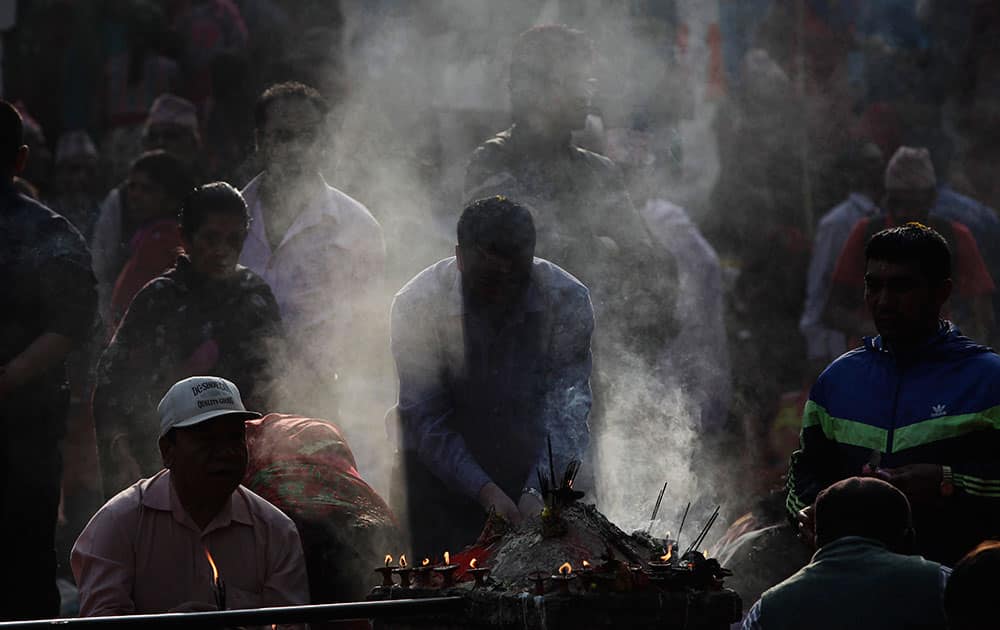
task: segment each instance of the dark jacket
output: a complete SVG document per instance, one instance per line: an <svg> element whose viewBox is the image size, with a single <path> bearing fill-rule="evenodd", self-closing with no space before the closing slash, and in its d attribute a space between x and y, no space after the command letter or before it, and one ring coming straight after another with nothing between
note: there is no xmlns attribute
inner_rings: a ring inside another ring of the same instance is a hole
<svg viewBox="0 0 1000 630"><path fill-rule="evenodd" d="M858 474L877 450L883 469L918 463L950 465L954 472L956 494L932 505L913 504L919 551L928 558L949 564L984 539L1000 536L1000 393L1000 356L964 336L950 322L942 322L938 332L906 360L886 349L881 337L866 338L863 346L840 357L823 372L812 389L803 415L801 449L793 454L789 476L787 505L791 514L813 503L818 493L831 483Z"/></svg>
<svg viewBox="0 0 1000 630"><path fill-rule="evenodd" d="M177 380L201 373L209 373L229 379L236 384L246 405L251 408L265 403L276 369L276 352L280 355L282 334L278 306L268 285L250 270L239 266L236 276L219 282L195 274L188 258L181 256L174 268L147 284L135 297L99 362L94 400L94 417L106 480L112 442L125 438L144 474L151 475L161 468L157 444L159 421L156 408L160 399ZM105 487L105 493L113 494L118 488Z"/></svg>
<svg viewBox="0 0 1000 630"><path fill-rule="evenodd" d="M86 341L93 328L97 298L90 256L82 236L66 219L39 203L16 192L8 181L0 185L0 283L3 307L0 311L0 365L4 365L25 350L36 339L44 333L59 333L79 343ZM6 397L0 404L1 414L32 412L32 418L22 418L25 425L36 424L34 429L60 435L65 425L65 405L68 400L65 364L60 364ZM44 407L50 412L33 413ZM45 416L43 423L35 418Z"/></svg>

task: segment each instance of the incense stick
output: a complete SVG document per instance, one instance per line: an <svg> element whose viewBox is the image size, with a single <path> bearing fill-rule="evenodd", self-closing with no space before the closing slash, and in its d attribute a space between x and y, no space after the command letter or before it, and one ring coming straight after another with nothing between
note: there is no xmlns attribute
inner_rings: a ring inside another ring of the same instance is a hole
<svg viewBox="0 0 1000 630"><path fill-rule="evenodd" d="M682 516L682 518L675 537L675 542L679 544L680 536L687 518L691 503L689 500L688 502Z"/></svg>
<svg viewBox="0 0 1000 630"><path fill-rule="evenodd" d="M547 434L547 440L549 463L551 484L551 488L554 490L558 488L554 471L554 461L551 440L551 436Z"/></svg>
<svg viewBox="0 0 1000 630"><path fill-rule="evenodd" d="M720 512L721 506L717 506L717 507L711 516L699 535L685 553L684 555L686 555L697 548L703 541L705 537L717 518Z"/></svg>
<svg viewBox="0 0 1000 630"><path fill-rule="evenodd" d="M646 533L649 533L654 523L660 507L665 490L669 482L667 480L664 484L660 491L654 506L650 519L649 525L647 526Z"/></svg>

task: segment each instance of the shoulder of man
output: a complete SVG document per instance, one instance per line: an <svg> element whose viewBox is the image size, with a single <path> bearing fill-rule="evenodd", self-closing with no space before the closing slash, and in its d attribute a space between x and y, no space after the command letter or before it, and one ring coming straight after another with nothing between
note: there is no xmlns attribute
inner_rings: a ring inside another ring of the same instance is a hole
<svg viewBox="0 0 1000 630"><path fill-rule="evenodd" d="M110 532L130 532L134 531L141 512L144 494L157 477L139 480L119 492L111 498L95 513L87 527L89 530L93 527L106 528Z"/></svg>
<svg viewBox="0 0 1000 630"><path fill-rule="evenodd" d="M326 183L326 187L330 202L336 206L337 213L347 218L359 227L373 233L377 233L381 238L382 227L366 206L346 193Z"/></svg>
<svg viewBox="0 0 1000 630"><path fill-rule="evenodd" d="M89 266L89 251L82 235L68 220L42 203L21 194L14 194L10 204L5 210L7 221L14 225L20 234L44 253L51 256L86 259Z"/></svg>
<svg viewBox="0 0 1000 630"><path fill-rule="evenodd" d="M620 175L621 172L618 166L609 158L603 155L587 149L573 145L573 151L575 156L585 161L597 171Z"/></svg>
<svg viewBox="0 0 1000 630"><path fill-rule="evenodd" d="M510 171L513 155L510 149L510 130L508 129L490 138L478 146L472 153L466 166L464 189L464 195L467 201L494 194L514 177Z"/></svg>
<svg viewBox="0 0 1000 630"><path fill-rule="evenodd" d="M570 273L557 265L545 259L536 257L533 262L534 275L545 293L568 299L589 299L589 289L578 279Z"/></svg>
<svg viewBox="0 0 1000 630"><path fill-rule="evenodd" d="M441 260L425 268L408 281L403 287L398 290L394 297L395 301L411 302L428 299L432 300L442 298L454 288L460 273L458 269L457 260L454 256Z"/></svg>
<svg viewBox="0 0 1000 630"><path fill-rule="evenodd" d="M810 400L825 405L825 398L828 392L847 383L856 383L862 384L867 380L866 367L875 359L875 353L863 345L846 352L829 364L819 375L810 392Z"/></svg>

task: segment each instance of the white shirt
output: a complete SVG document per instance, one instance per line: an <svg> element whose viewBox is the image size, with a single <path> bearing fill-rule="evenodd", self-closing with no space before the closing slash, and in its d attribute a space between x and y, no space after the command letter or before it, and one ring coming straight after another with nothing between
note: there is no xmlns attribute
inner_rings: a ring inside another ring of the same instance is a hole
<svg viewBox="0 0 1000 630"><path fill-rule="evenodd" d="M660 363L667 374L678 379L678 383L697 407L692 415L700 417L703 430L719 430L726 419L731 391L728 349L724 318L724 302L721 266L718 256L682 208L664 199L655 198L649 200L640 211L653 238L676 260L679 285L676 316L681 325L679 332L662 351Z"/></svg>
<svg viewBox="0 0 1000 630"><path fill-rule="evenodd" d="M325 184L325 195L302 211L287 230L276 249L272 249L265 231L264 212L259 192L262 176L258 174L242 192L253 220L239 262L261 276L270 286L278 303L292 352L323 379L332 379L340 366L353 360L343 354L360 331L368 327L370 316L385 317L386 305L379 304L385 259L385 246L381 226L362 204L335 188Z"/></svg>

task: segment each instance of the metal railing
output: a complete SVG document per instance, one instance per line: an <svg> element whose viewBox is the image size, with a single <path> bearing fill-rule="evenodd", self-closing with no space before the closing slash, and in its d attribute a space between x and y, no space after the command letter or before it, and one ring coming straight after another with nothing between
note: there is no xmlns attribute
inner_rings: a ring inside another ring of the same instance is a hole
<svg viewBox="0 0 1000 630"><path fill-rule="evenodd" d="M385 619L456 612L463 607L464 598L457 596L443 597L293 606L205 612L128 615L5 622L0 622L0 629L21 629L62 628L74 630L80 628L108 628L139 627L152 629L165 628L221 628L248 625L290 624L365 619Z"/></svg>

